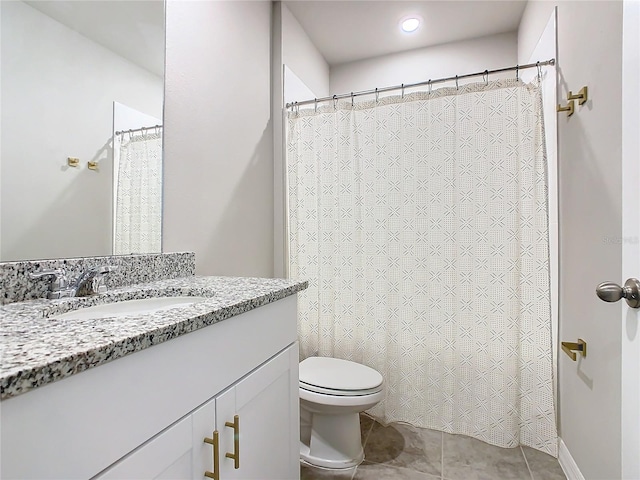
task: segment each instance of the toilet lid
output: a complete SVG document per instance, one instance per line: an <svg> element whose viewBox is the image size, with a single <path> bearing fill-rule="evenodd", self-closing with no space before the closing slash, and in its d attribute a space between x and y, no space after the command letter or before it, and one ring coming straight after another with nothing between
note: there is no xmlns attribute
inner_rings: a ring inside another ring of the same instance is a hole
<svg viewBox="0 0 640 480"><path fill-rule="evenodd" d="M373 392L378 391L383 381L382 375L376 370L361 364L345 360L327 357L309 357L301 362L299 366L300 387L315 391L326 392L330 391L359 392L366 391Z"/></svg>

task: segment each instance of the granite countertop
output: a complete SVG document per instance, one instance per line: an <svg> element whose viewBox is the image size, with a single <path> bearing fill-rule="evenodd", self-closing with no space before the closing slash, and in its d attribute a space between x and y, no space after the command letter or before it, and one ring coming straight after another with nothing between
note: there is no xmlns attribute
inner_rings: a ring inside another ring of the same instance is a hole
<svg viewBox="0 0 640 480"><path fill-rule="evenodd" d="M10 304L0 307L0 399L6 399L110 361L163 342L286 297L306 288L308 283L282 279L215 277L196 277L192 276L118 288L103 294L85 297L56 300L41 299ZM49 317L79 308L118 301L165 296L200 296L207 299L190 305L151 313L89 320L54 319Z"/></svg>

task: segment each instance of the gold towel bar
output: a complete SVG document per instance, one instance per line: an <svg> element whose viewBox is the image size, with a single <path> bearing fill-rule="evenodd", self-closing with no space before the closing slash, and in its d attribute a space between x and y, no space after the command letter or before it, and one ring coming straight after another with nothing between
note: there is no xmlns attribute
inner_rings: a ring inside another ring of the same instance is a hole
<svg viewBox="0 0 640 480"><path fill-rule="evenodd" d="M561 346L563 351L575 362L577 358L576 351L580 352L582 357L586 357L587 353L587 344L583 339L578 339L578 343L568 342L561 342Z"/></svg>

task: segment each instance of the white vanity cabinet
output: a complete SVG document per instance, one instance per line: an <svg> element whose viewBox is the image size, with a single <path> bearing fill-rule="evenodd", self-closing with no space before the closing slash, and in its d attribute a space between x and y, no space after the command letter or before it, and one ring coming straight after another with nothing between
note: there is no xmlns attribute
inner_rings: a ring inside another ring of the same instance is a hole
<svg viewBox="0 0 640 480"><path fill-rule="evenodd" d="M211 399L188 416L161 433L95 478L102 480L145 479L204 479L206 471L213 475L217 471L219 480L235 479L252 480L279 480L297 478L299 468L296 449L298 436L294 430L297 423L290 418L293 411L292 402L297 402L297 389L292 391L291 376L297 376L298 346L291 346L224 392ZM217 465L214 465L214 453L217 449ZM236 465L235 456L239 459Z"/></svg>
<svg viewBox="0 0 640 480"><path fill-rule="evenodd" d="M218 433L219 480L236 479L284 480L299 478L298 349L296 338L296 299L294 295L69 377L6 400L0 404L2 435L0 466L2 479L52 478L61 479L89 478L110 479L205 479L205 471L213 473L214 446L204 441ZM227 453L239 456L239 469ZM238 429L233 428L234 418L238 419Z"/></svg>
<svg viewBox="0 0 640 480"><path fill-rule="evenodd" d="M193 414L194 468L193 479L203 479L205 471L214 472L213 458L215 445L204 443L204 438L213 438L213 424L218 435L219 480L235 479L250 480L277 480L299 478L299 446L298 421L289 418L294 410L297 415L298 387L292 388L291 375L295 374L297 384L297 368L298 354L297 346L287 350L215 398L215 423L213 423L213 405L210 401Z"/></svg>

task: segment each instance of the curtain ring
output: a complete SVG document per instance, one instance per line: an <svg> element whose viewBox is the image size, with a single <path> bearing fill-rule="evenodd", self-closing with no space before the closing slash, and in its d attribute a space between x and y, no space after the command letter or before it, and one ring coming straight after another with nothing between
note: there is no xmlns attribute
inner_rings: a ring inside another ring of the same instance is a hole
<svg viewBox="0 0 640 480"><path fill-rule="evenodd" d="M299 104L297 100L295 103L296 114L299 114Z"/></svg>
<svg viewBox="0 0 640 480"><path fill-rule="evenodd" d="M519 65L516 65L516 80L519 80Z"/></svg>
<svg viewBox="0 0 640 480"><path fill-rule="evenodd" d="M318 109L318 101L316 97L314 100L314 105L315 113L317 113Z"/></svg>
<svg viewBox="0 0 640 480"><path fill-rule="evenodd" d="M489 84L488 83L489 74L488 70L485 70L483 74L483 78L485 82L485 86Z"/></svg>
<svg viewBox="0 0 640 480"><path fill-rule="evenodd" d="M353 109L354 105L354 94L355 93L351 92L351 106Z"/></svg>
<svg viewBox="0 0 640 480"><path fill-rule="evenodd" d="M377 104L379 100L379 94L377 86L375 89L375 98Z"/></svg>
<svg viewBox="0 0 640 480"><path fill-rule="evenodd" d="M428 81L428 94L430 95L432 91L432 81L430 78Z"/></svg>
<svg viewBox="0 0 640 480"><path fill-rule="evenodd" d="M540 61L536 62L537 71L538 75L538 81L540 81L542 76L542 72L540 62L538 62Z"/></svg>
<svg viewBox="0 0 640 480"><path fill-rule="evenodd" d="M333 98L334 110L337 110L337 95L334 95Z"/></svg>
<svg viewBox="0 0 640 480"><path fill-rule="evenodd" d="M401 98L404 99L404 84L401 84Z"/></svg>
<svg viewBox="0 0 640 480"><path fill-rule="evenodd" d="M456 86L456 90L458 90L459 89L458 76L457 74L455 80Z"/></svg>

